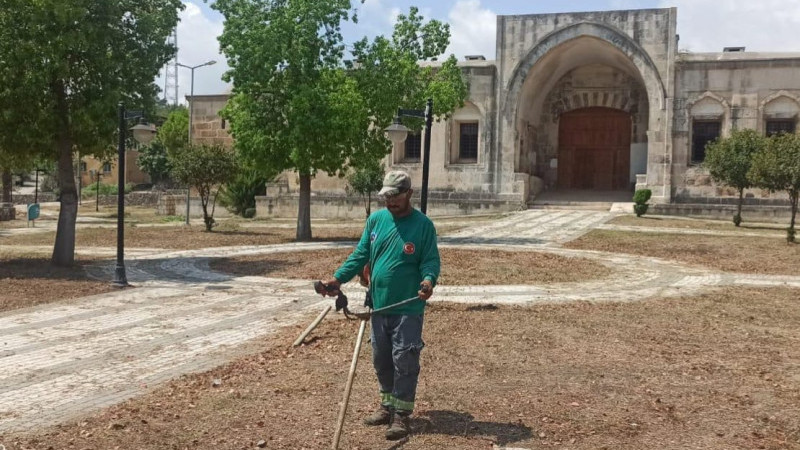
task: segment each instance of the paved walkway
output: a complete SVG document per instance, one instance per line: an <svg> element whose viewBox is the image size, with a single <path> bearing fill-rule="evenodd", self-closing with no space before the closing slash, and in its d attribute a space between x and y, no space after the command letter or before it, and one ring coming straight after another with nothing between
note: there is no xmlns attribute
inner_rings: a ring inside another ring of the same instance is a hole
<svg viewBox="0 0 800 450"><path fill-rule="evenodd" d="M271 333L309 313L320 310L326 301L312 294L309 281L229 276L208 269L209 258L290 251L350 247L345 243L311 243L164 252L156 249L138 249L127 253L127 275L136 288L77 300L0 314L0 431L22 431L67 420L140 394L162 382L184 373L207 370L253 349L251 339ZM590 211L529 210L476 226L441 239L441 246L501 248L554 253L569 257L589 258L613 268L613 274L603 280L542 286L439 286L434 299L460 302L522 304L584 300L597 301L633 301L656 297L691 294L721 285L788 286L800 288L800 277L741 275L717 272L653 258L560 248L560 244L602 225L613 216L609 213ZM92 275L105 280L113 278L113 263L89 268ZM345 288L355 299L363 290L353 284ZM113 249L95 249L94 254L113 255Z"/></svg>

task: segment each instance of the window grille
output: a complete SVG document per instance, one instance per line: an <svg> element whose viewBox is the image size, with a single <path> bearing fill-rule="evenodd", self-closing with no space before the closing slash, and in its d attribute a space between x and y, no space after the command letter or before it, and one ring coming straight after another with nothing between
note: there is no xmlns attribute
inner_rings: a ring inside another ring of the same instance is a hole
<svg viewBox="0 0 800 450"><path fill-rule="evenodd" d="M459 155L459 159L463 161L477 161L478 151L478 125L477 121L472 123L460 123Z"/></svg>
<svg viewBox="0 0 800 450"><path fill-rule="evenodd" d="M721 133L721 121L694 121L692 129L692 162L699 163L705 160L705 149L707 144L719 138Z"/></svg>

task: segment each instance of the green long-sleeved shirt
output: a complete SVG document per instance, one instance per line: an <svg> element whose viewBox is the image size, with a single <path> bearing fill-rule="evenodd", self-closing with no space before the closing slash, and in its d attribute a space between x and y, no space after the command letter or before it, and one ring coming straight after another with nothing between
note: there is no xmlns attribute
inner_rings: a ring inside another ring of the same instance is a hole
<svg viewBox="0 0 800 450"><path fill-rule="evenodd" d="M343 283L348 282L362 270L368 262L371 270L370 289L375 310L416 296L422 280L427 279L435 286L440 270L440 258L437 245L437 235L433 224L427 216L415 209L407 216L395 219L386 208L372 214L368 219L361 238L355 250L335 273L335 278ZM418 301L388 310L385 314L420 314L424 312L425 302Z"/></svg>

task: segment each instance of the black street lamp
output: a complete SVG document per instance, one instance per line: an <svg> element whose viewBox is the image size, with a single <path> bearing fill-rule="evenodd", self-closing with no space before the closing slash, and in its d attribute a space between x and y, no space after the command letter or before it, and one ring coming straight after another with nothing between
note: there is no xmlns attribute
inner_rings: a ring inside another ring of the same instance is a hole
<svg viewBox="0 0 800 450"><path fill-rule="evenodd" d="M392 125L384 129L387 138L397 145L402 144L406 139L409 130L401 123L400 118L405 117L421 118L425 120L424 153L423 158L423 168L421 192L420 209L423 214L426 214L427 210L428 181L430 157L431 130L433 119L433 100L429 97L425 110L416 110L398 109L397 114Z"/></svg>
<svg viewBox="0 0 800 450"><path fill-rule="evenodd" d="M113 286L119 288L123 288L129 286L127 280L124 262L124 206L125 184L125 165L126 161L125 154L126 130L128 120L145 117L143 111L134 111L126 112L124 105L121 101L118 106L119 127L118 132L119 136L118 151L118 194L117 247L117 258ZM141 123L131 128L134 139L138 142L145 144L149 144L155 136L155 131L152 126Z"/></svg>

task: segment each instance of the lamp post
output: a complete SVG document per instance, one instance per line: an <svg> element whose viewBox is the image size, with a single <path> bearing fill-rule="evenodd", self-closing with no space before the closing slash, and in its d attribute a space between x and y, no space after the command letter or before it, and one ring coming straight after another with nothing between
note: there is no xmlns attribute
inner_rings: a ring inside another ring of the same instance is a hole
<svg viewBox="0 0 800 450"><path fill-rule="evenodd" d="M188 137L188 144L192 145L192 131L193 111L194 83L194 70L204 66L208 66L216 64L216 60L211 60L202 64L194 66L190 66L179 63L176 63L177 66L190 69L191 73L190 93L189 112ZM186 213L185 224L190 225L189 217L190 211L190 200L191 186L187 186Z"/></svg>
<svg viewBox="0 0 800 450"><path fill-rule="evenodd" d="M127 120L144 117L143 111L134 111L126 112L124 105L121 101L118 105L118 111L119 127L118 132L119 136L118 149L118 187L117 256L113 286L120 288L128 287L128 285L124 263L124 206L125 184L125 148ZM149 144L155 136L155 131L152 126L141 123L131 128L134 139L138 142L145 144Z"/></svg>
<svg viewBox="0 0 800 450"><path fill-rule="evenodd" d="M425 120L424 152L423 159L423 167L420 206L420 210L425 215L427 211L428 182L430 158L431 130L433 118L433 100L429 97L425 110L416 110L398 109L397 114L392 125L384 129L386 137L394 143L398 145L403 143L406 139L409 130L400 121L400 117L408 117L421 118Z"/></svg>

